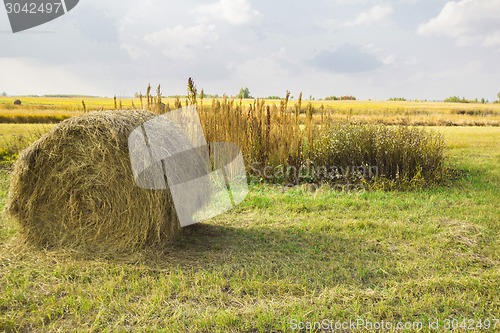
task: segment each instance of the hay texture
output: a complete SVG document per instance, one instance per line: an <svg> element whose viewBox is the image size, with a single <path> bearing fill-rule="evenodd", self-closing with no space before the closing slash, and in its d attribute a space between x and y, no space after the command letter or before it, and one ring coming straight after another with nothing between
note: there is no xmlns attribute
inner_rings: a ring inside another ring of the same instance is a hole
<svg viewBox="0 0 500 333"><path fill-rule="evenodd" d="M180 228L168 190L150 190L142 189L136 185L132 173L127 142L129 133L137 126L154 117L151 113L143 111L108 111L91 113L64 121L24 151L16 163L12 174L7 207L7 213L19 223L22 236L28 243L47 248L61 247L97 251L129 251L151 246L165 246L178 234Z"/></svg>

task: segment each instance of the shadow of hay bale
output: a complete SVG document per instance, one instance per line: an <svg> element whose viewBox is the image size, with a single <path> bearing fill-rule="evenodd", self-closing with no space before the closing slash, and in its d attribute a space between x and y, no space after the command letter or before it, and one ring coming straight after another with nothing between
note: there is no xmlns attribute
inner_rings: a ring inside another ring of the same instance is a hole
<svg viewBox="0 0 500 333"><path fill-rule="evenodd" d="M12 173L6 212L19 223L22 237L28 244L46 248L62 247L95 252L129 252L140 248L166 246L181 231L168 190L146 190L136 186L132 173L127 143L129 133L137 126L154 117L152 113L141 111L109 111L91 113L64 121L21 153Z"/></svg>

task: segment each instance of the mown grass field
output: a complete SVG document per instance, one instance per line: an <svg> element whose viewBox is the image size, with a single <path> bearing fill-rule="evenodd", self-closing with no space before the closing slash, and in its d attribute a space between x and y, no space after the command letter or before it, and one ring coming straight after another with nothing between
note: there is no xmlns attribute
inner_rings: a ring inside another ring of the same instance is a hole
<svg viewBox="0 0 500 333"><path fill-rule="evenodd" d="M500 331L500 292L500 216L499 212L500 158L500 127L440 127L434 126L445 138L450 166L457 171L448 184L412 191L339 192L323 187L314 192L303 186L287 189L272 185L252 185L247 199L235 210L206 222L186 229L181 239L161 253L148 252L120 257L99 257L68 251L46 251L28 248L18 243L18 227L1 214L0 222L0 331L153 331L176 332L264 332L317 331L305 329L308 322L340 323L349 321L422 323L424 332L431 322L439 320L439 333L455 319L467 325L453 332ZM383 103L376 110L374 102L337 102L344 106L358 106L360 114L370 120L369 112L379 112L384 117L399 117L398 104L408 106L412 103L399 102ZM19 125L1 124L0 132L8 143L20 134L25 136L47 125ZM407 119L439 113L445 118L458 109L434 109L419 103L424 112L408 111ZM8 167L0 170L0 211L5 203L9 178ZM492 115L454 114L458 116L494 118L498 123L498 109ZM370 331L362 325L352 332ZM496 104L477 107L499 108ZM36 106L21 112L35 112ZM2 114L12 111L0 108ZM346 107L343 112L350 113L350 107ZM491 325L485 330L486 319Z"/></svg>

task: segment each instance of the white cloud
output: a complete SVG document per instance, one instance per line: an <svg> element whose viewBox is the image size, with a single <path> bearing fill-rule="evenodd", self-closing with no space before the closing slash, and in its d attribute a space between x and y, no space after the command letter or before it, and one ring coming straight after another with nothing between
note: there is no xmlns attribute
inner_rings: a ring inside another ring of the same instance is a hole
<svg viewBox="0 0 500 333"><path fill-rule="evenodd" d="M395 64L397 59L395 55L393 54L392 54L388 56L381 61L386 65L391 65Z"/></svg>
<svg viewBox="0 0 500 333"><path fill-rule="evenodd" d="M125 50L132 60L137 60L150 54L143 48L137 46L131 43L130 43L125 42L121 44L121 48Z"/></svg>
<svg viewBox="0 0 500 333"><path fill-rule="evenodd" d="M375 55L381 51L379 47L377 47L374 43L370 43L368 44L362 45L361 48L362 51Z"/></svg>
<svg viewBox="0 0 500 333"><path fill-rule="evenodd" d="M223 21L233 25L243 25L248 24L255 20L259 17L259 12L253 9L251 3L247 0L218 0L218 2L207 5L200 5L197 9L197 13L202 16L202 19L210 18Z"/></svg>
<svg viewBox="0 0 500 333"><path fill-rule="evenodd" d="M379 60L375 55L365 52L362 47L349 44L345 44L334 51L324 50L315 55L315 56L310 63L315 67L335 73L345 73L349 74L356 73L369 72L378 68L381 64Z"/></svg>
<svg viewBox="0 0 500 333"><path fill-rule="evenodd" d="M42 94L55 91L68 94L94 94L98 95L102 94L105 90L104 84L100 81L90 80L84 76L91 71L87 70L82 76L82 69L75 66L51 64L45 63L33 58L23 57L19 58L0 57L0 68L2 68L2 76L10 79L8 85L2 88L10 94Z"/></svg>
<svg viewBox="0 0 500 333"><path fill-rule="evenodd" d="M208 92L235 94L241 86L248 86L255 96L279 95L289 88L296 95L301 89L306 97L310 93L317 97L339 94L351 94L361 98L381 98L397 96L425 99L440 99L453 95L494 99L498 91L500 40L498 0L467 1L453 0L328 0L311 3L295 0L284 5L278 1L250 0L200 0L172 2L159 0L86 0L79 5L78 9L40 30L49 29L54 33L0 34L0 89L10 93L71 93L105 95L130 95L148 85L161 83L166 94L182 94L185 90L185 80L190 76L195 78L198 86ZM442 47L443 40L435 38L416 38L414 25L428 20L434 16L441 29L425 27L422 31L430 36L440 34L454 42L458 40L478 46L460 49ZM91 40L80 27L92 24L90 32L103 34ZM0 30L9 30L8 20L0 14ZM452 14L438 16L439 12L448 1ZM482 67L467 67L472 61L480 61ZM346 28L345 21L350 21L355 28ZM341 47L347 43L355 44L355 48ZM454 74L460 72L461 80Z"/></svg>
<svg viewBox="0 0 500 333"><path fill-rule="evenodd" d="M393 12L392 6L384 6L376 5L368 11L360 13L355 20L344 23L347 26L371 25L377 22L383 21L390 16Z"/></svg>
<svg viewBox="0 0 500 333"><path fill-rule="evenodd" d="M459 45L463 46L474 45L481 45L489 47L500 46L500 21L498 18L500 11L500 1L496 0L462 0L457 2L453 1L448 2L443 8L438 16L419 26L417 33L423 36L444 36L456 39Z"/></svg>
<svg viewBox="0 0 500 333"><path fill-rule="evenodd" d="M213 46L210 44L218 39L214 25L199 24L195 26L187 27L179 25L173 28L167 28L147 35L143 38L149 45L161 49L163 54L172 59L187 60L191 60L195 58L196 52L205 49L209 49Z"/></svg>
<svg viewBox="0 0 500 333"><path fill-rule="evenodd" d="M337 19L330 19L332 18L324 20L315 22L315 26L321 29L327 30L330 31L334 31L338 30L338 29L341 24L339 20Z"/></svg>
<svg viewBox="0 0 500 333"><path fill-rule="evenodd" d="M486 36L483 42L483 45L489 47L500 45L500 30L491 33Z"/></svg>

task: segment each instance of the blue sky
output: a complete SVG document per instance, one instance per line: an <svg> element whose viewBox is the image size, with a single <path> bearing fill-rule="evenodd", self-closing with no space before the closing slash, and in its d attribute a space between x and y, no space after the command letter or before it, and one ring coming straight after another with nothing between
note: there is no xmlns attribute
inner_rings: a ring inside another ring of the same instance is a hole
<svg viewBox="0 0 500 333"><path fill-rule="evenodd" d="M0 9L0 90L12 94L46 94L61 93L130 96L139 91L144 92L146 84L162 84L164 94L171 95L184 93L188 76L194 77L198 87L209 93L234 95L246 85L255 96L283 95L288 88L296 97L301 90L307 96L319 98L332 95L353 95L361 99L386 99L390 97L438 100L454 95L494 100L500 89L500 0L399 0L389 1L367 0L319 0L307 1L245 0L174 1L151 0L81 0L77 7L59 19L22 33L11 34L5 7Z"/></svg>

